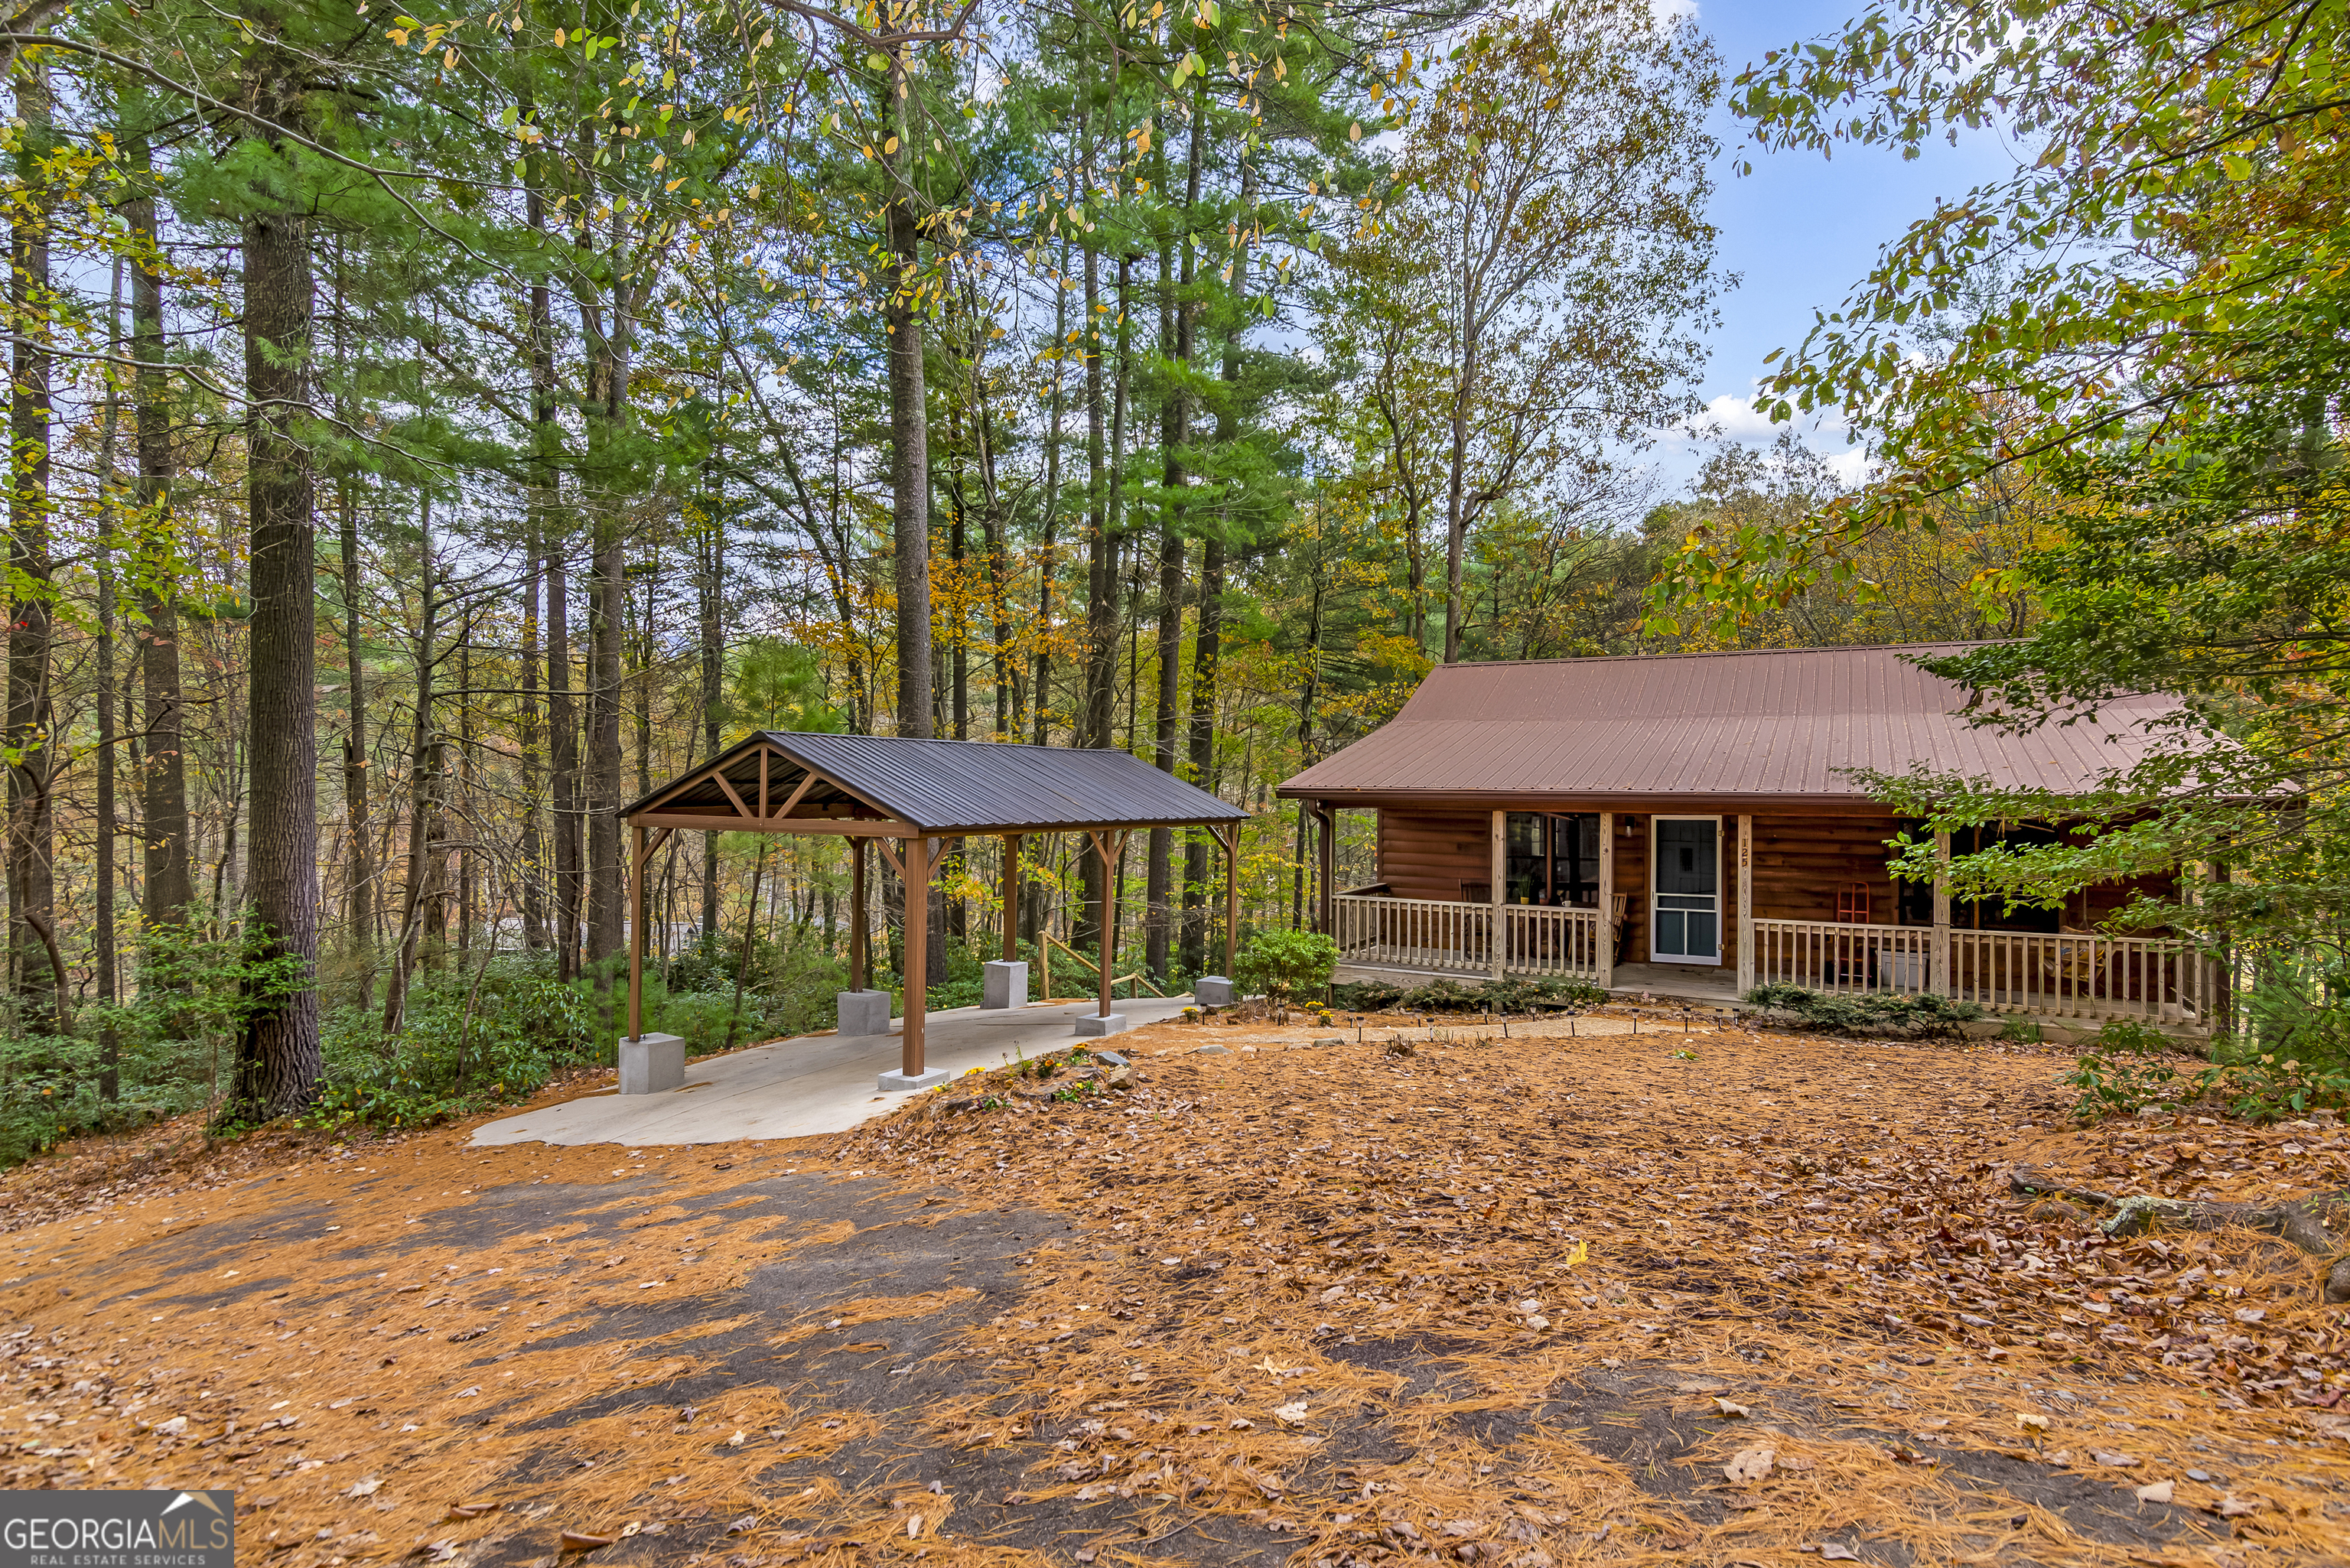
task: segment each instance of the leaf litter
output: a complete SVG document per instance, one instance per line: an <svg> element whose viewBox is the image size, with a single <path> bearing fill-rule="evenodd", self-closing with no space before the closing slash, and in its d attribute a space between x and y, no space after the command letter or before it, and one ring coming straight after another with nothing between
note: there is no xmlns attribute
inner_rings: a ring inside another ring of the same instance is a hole
<svg viewBox="0 0 2350 1568"><path fill-rule="evenodd" d="M659 1150L463 1148L464 1127L347 1146L291 1133L166 1155L97 1147L5 1179L17 1258L1 1297L8 1485L235 1485L242 1542L289 1565L559 1552L566 1532L597 1562L1045 1561L1291 1560L1300 1563L1765 1561L1793 1551L1861 1561L2324 1562L2350 1523L2345 1312L2320 1300L2315 1262L2267 1237L2226 1231L2108 1239L2076 1211L2009 1192L2012 1164L2234 1199L2342 1184L2342 1135L2328 1125L2065 1125L2055 1058L2029 1049L1836 1042L1722 1028L1512 1038L1390 1019L1336 1046L1321 1031L1160 1025L1128 1042L1143 1068L1129 1090L1064 1101L1017 1095L1001 1075L967 1081L835 1139ZM743 1193L788 1169L861 1189L886 1179L930 1199L908 1229L1016 1204L1067 1221L1019 1256L1009 1288L897 1289L878 1267L839 1328L744 1312L743 1281L873 1234L847 1220L792 1229ZM730 1338L756 1333L774 1357L842 1353L896 1312L900 1324L972 1315L916 1362L859 1349L879 1379L947 1364L953 1376L910 1416L829 1405L724 1359ZM411 1227L536 1187L599 1192L551 1231L415 1236ZM984 1480L859 1477L855 1460L910 1422L918 1441ZM628 1334L629 1313L704 1302L709 1320ZM194 1227L217 1239L200 1282L172 1247Z"/></svg>

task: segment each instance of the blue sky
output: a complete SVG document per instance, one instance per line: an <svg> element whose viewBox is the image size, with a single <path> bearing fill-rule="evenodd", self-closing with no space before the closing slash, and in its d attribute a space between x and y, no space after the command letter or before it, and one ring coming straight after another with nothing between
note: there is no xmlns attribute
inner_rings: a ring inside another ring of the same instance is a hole
<svg viewBox="0 0 2350 1568"><path fill-rule="evenodd" d="M1725 296L1700 392L1727 436L1749 441L1768 441L1776 432L1752 414L1747 400L1771 350L1799 345L1817 312L1835 310L1872 265L1880 247L1946 198L2014 168L2010 145L1991 133L1965 137L1956 149L1939 141L1911 162L1888 151L1840 148L1831 160L1809 152L1755 153L1745 141L1745 126L1724 109L1716 129L1724 149L1713 205L1723 271L1742 274L1742 286ZM1858 8L1854 0L1700 0L1697 19L1713 36L1731 78L1771 48L1838 29ZM1676 490L1695 471L1706 447L1669 436L1648 454L1668 487ZM1846 451L1840 433L1822 431L1810 437L1823 451ZM1755 171L1742 178L1731 171L1739 156L1751 157ZM1845 466L1856 472L1857 453Z"/></svg>

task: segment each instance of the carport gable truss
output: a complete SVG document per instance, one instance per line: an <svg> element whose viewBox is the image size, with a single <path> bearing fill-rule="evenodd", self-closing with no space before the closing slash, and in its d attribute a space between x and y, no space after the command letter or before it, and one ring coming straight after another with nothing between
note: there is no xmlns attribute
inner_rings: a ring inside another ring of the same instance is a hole
<svg viewBox="0 0 2350 1568"><path fill-rule="evenodd" d="M1248 813L1120 751L888 736L761 732L621 810L633 833L629 1036L640 1037L645 867L671 833L680 830L831 835L873 841L909 887L928 887L946 838L991 836L1005 840L1006 910L1016 902L1019 840L1035 833L1083 832L1105 864L1104 885L1115 900L1115 868L1128 834L1138 828L1205 826L1226 853L1225 960L1229 971L1237 926L1236 836ZM865 986L864 856L853 855L851 990ZM909 1006L902 1033L904 1075L915 1079L923 1074L921 1008ZM924 995L927 941L908 940L904 982L909 1000ZM1114 905L1105 924L1112 949L1100 962L1099 1008L1108 1015L1117 919ZM1004 920L1005 960L1015 955L1015 922Z"/></svg>

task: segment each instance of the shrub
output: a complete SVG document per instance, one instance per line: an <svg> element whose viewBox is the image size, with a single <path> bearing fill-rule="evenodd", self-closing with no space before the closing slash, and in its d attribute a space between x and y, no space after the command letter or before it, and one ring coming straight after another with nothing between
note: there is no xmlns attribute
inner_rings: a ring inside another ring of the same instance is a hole
<svg viewBox="0 0 2350 1568"><path fill-rule="evenodd" d="M1385 981L1364 981L1334 988L1333 1004L1352 1012L1482 1012L1489 1009L1509 1012L1526 1012L1540 1007L1591 1007L1605 1004L1609 993L1593 982L1580 979L1514 978L1471 988L1449 981L1438 981L1409 988Z"/></svg>
<svg viewBox="0 0 2350 1568"><path fill-rule="evenodd" d="M2306 1062L2279 1052L2265 1052L2237 1038L2224 1037L2213 1046L2218 1061L2188 1072L2174 1043L2139 1024L2108 1024L2078 1057L2065 1081L2080 1092L2072 1114L2081 1120L2131 1114L2149 1106L2173 1110L2203 1107L2257 1124L2299 1116L2315 1108L2350 1108L2350 1072L2338 1065Z"/></svg>
<svg viewBox="0 0 2350 1568"><path fill-rule="evenodd" d="M1276 1013L1284 1013L1291 1001L1300 993L1319 991L1329 985L1339 955L1333 939L1318 932L1274 930L1259 931L1236 957L1234 979L1245 992L1262 992Z"/></svg>
<svg viewBox="0 0 2350 1568"><path fill-rule="evenodd" d="M326 1035L321 1090L311 1115L317 1122L411 1126L526 1096L563 1068L596 1061L589 1000L579 989L556 981L543 960L499 959L475 971L436 976L410 991L401 1030L387 1039L375 1015L352 1009L335 1019Z"/></svg>
<svg viewBox="0 0 2350 1568"><path fill-rule="evenodd" d="M1983 1018L1981 1007L1933 994L1866 993L1850 996L1819 992L1796 985L1783 983L1753 987L1744 998L1748 1002L1793 1015L1803 1027L1824 1033L1916 1038L1956 1034L1956 1024Z"/></svg>

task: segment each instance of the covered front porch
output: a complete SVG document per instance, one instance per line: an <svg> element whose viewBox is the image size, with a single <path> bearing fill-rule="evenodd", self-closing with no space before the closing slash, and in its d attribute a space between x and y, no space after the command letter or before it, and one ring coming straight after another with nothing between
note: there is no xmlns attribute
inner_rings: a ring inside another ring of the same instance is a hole
<svg viewBox="0 0 2350 1568"><path fill-rule="evenodd" d="M2161 936L2110 936L2092 928L2128 898L2129 888L2099 889L2066 911L2011 911L1953 903L1944 887L1893 882L1887 846L1902 825L1877 809L1760 813L1703 809L1634 812L1548 801L1472 813L1412 805L1379 808L1378 882L1338 892L1326 874L1319 919L1340 949L1340 979L1495 981L1523 977L1586 980L1613 992L1727 1007L1760 985L1792 984L1836 995L1936 993L1995 1012L2055 1020L2134 1019L2181 1032L2207 1032L2219 992L2213 966L2189 942ZM1325 845L1335 842L1334 806L1321 805Z"/></svg>

